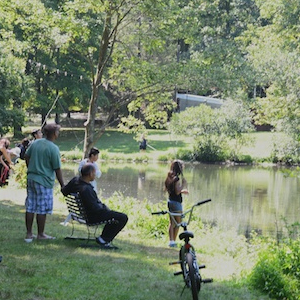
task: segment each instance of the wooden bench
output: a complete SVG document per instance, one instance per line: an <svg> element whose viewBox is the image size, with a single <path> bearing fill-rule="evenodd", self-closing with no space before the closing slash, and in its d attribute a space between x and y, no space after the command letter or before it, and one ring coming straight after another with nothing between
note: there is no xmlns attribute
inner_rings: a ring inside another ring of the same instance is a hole
<svg viewBox="0 0 300 300"><path fill-rule="evenodd" d="M86 240L87 241L86 246L89 240L95 240L97 230L100 225L104 225L108 223L116 222L114 219L106 221L97 222L95 223L89 222L86 211L82 203L79 193L73 193L75 194L70 194L66 196L65 197L66 204L71 218L72 228L72 234L64 239L82 240ZM88 234L88 238L75 237L73 236L74 232L74 223L73 221L86 225ZM94 227L94 229L93 238L90 231L90 227Z"/></svg>

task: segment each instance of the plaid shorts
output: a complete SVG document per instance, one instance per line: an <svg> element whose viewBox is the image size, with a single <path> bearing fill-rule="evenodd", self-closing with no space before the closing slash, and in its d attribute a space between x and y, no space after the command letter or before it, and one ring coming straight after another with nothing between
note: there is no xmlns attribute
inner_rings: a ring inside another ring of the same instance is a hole
<svg viewBox="0 0 300 300"><path fill-rule="evenodd" d="M40 214L44 215L45 214L52 214L53 208L53 189L51 188L47 188L34 181L30 179L27 179L27 195L25 203L26 211L26 212Z"/></svg>

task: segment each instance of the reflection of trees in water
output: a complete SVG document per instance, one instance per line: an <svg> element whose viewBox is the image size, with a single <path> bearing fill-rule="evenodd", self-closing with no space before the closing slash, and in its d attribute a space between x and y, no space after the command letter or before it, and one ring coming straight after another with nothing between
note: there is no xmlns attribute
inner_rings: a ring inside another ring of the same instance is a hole
<svg viewBox="0 0 300 300"><path fill-rule="evenodd" d="M298 199L299 179L295 178L286 178L279 168L267 168L247 166L244 167L196 164L198 165L186 164L184 174L187 180L190 194L184 197L184 204L186 208L191 204L201 199L212 198L211 204L202 208L201 215L203 221L228 229L233 228L246 235L253 230L267 234L276 234L275 222L284 216L289 224L297 222L300 206ZM120 192L127 196L133 197L141 200L146 199L154 203L165 201L167 196L164 190L164 181L169 168L169 164L147 164L139 165L129 164L111 163L100 169L103 173L98 183L103 198L108 198L116 191ZM67 171L63 174L67 181L74 176L74 172ZM66 172L73 173L68 176Z"/></svg>

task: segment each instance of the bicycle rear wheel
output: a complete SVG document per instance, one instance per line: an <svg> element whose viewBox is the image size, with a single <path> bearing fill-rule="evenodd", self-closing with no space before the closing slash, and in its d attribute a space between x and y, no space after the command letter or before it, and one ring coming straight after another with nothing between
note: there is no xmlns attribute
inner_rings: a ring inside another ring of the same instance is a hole
<svg viewBox="0 0 300 300"><path fill-rule="evenodd" d="M199 299L198 296L200 288L198 276L198 270L195 269L195 264L194 266L193 258L192 254L188 252L187 254L186 252L186 259L188 270L188 274L190 283L191 293L192 291L193 300L197 300Z"/></svg>

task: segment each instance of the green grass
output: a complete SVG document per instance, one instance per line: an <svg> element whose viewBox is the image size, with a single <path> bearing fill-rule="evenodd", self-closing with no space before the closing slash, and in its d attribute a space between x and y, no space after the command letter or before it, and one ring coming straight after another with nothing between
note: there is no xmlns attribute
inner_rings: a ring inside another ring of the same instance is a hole
<svg viewBox="0 0 300 300"><path fill-rule="evenodd" d="M249 138L254 140L252 144L248 146L242 147L242 152L247 155L247 154L254 158L255 159L261 159L270 157L273 145L274 139L277 137L282 135L281 133L269 132L256 132L249 134Z"/></svg>
<svg viewBox="0 0 300 300"><path fill-rule="evenodd" d="M174 136L165 130L148 130L147 140L149 145L146 152L140 153L138 143L135 139L133 134L128 134L120 132L114 129L107 129L95 145L95 146L99 148L103 155L113 159L138 160L157 160L161 157L176 157L176 153L181 149L192 149L193 143L193 138L182 136ZM255 160L268 160L272 151L273 139L280 134L269 132L256 132L249 134L249 139L254 142L242 147L242 154L249 155ZM63 154L72 150L78 158L82 157L83 144L84 138L84 128L63 128L61 130L60 135L56 143ZM32 127L28 127L24 130L25 134L31 131Z"/></svg>
<svg viewBox="0 0 300 300"><path fill-rule="evenodd" d="M132 300L191 299L190 290L185 290L180 298L183 286L182 277L173 277L173 272L178 270L178 266L169 266L169 261L176 261L178 257L177 250L166 247L167 235L157 238L153 238L153 232L167 231L167 220L153 219L148 210L149 204L119 197L105 200L113 208L127 212L130 220L123 231L117 236L115 244L122 249L115 251L106 251L95 248L82 248L79 241L70 241L63 239L71 233L71 227L60 225L67 213L65 204L56 197L54 214L47 219L46 232L58 238L52 241L36 241L27 245L23 240L25 235L24 212L24 201L27 190L21 189L10 183L9 187L0 189L0 227L0 254L4 258L0 266L0 299L44 300L77 299L92 300L97 299ZM199 260L208 266L202 271L203 277L213 277L215 282L203 286L200 296L200 300L234 300L238 299L251 300L264 300L269 298L249 288L245 278L253 266L257 252L249 248L249 244L243 236L238 236L235 231L221 232L218 228L202 229L195 221L191 229L195 234L194 244L197 250ZM146 157L156 159L161 155L175 155L180 148L191 149L192 140L184 137L173 137L166 131L150 130L147 137L149 144L157 150L149 148L144 154L139 153L138 145L133 136L108 129L96 145L102 152L106 152L111 157L121 158ZM57 141L62 153L66 154L73 150L75 157L82 153L84 130L75 128L63 128ZM263 158L269 156L274 133L255 133L250 135L256 140L253 146L243 148L244 153ZM83 225L76 225L76 235L85 236L87 231Z"/></svg>
<svg viewBox="0 0 300 300"><path fill-rule="evenodd" d="M113 129L107 129L95 145L103 153L113 159L138 160L157 160L161 155L176 156L177 151L180 149L191 149L192 144L191 142L191 138L186 138L179 136L174 137L167 130L149 130L147 138L148 143L147 152L140 153L138 142L135 139L133 134L126 134ZM81 153L77 155L82 155L84 135L84 130L82 129L62 128L58 139L56 143L59 147L62 153L72 150L77 150Z"/></svg>
<svg viewBox="0 0 300 300"><path fill-rule="evenodd" d="M23 241L25 235L24 212L23 202L26 194L26 190L18 190L13 185L0 191L1 200L0 205L0 224L1 228L0 237L0 255L4 256L0 267L0 299L22 300L43 299L59 300L84 299L149 300L174 299L191 300L190 290L185 290L182 297L179 297L183 287L182 278L173 276L173 272L178 270L178 266L169 266L169 262L178 260L178 250L166 247L167 241L167 235L157 238L149 234L149 230L155 231L162 222L162 228L166 232L167 219L163 217L152 217L147 208L153 211L157 207L152 207L147 203L125 198L119 195L105 201L113 208L118 209L122 207L129 217L129 222L122 232L116 238L115 245L119 246L121 250L113 251L101 250L97 248L80 248L81 241L73 241L63 239L71 233L71 226L64 227L60 224L67 214L65 204L56 198L54 214L47 219L46 233L56 236L57 240L47 241L34 241L28 244ZM244 238L230 232L221 234L217 229L201 230L197 221L191 228L195 234L194 242L197 249L199 260L208 266L201 273L206 277L213 277L215 283L204 285L201 294L201 299L220 300L249 299L269 299L247 287L242 275L248 268L247 264L252 261L252 257L247 251L248 245ZM82 225L76 225L76 236L86 236L86 228Z"/></svg>

